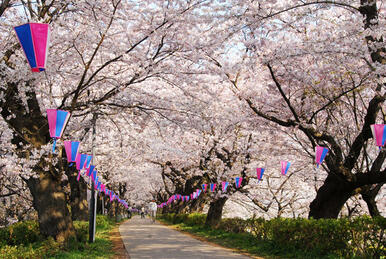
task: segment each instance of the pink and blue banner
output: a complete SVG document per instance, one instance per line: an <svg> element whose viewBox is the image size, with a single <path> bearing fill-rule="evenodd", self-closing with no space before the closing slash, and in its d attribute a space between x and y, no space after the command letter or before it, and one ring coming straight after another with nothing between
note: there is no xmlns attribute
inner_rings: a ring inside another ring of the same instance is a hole
<svg viewBox="0 0 386 259"><path fill-rule="evenodd" d="M76 162L76 158L79 150L80 144L80 142L76 141L64 141L64 145L66 153L67 159L68 162L71 163L70 165L75 162Z"/></svg>
<svg viewBox="0 0 386 259"><path fill-rule="evenodd" d="M78 171L85 169L86 164L88 155L86 154L80 154L78 153L77 157L75 163L76 161L76 166L77 170L80 170Z"/></svg>
<svg viewBox="0 0 386 259"><path fill-rule="evenodd" d="M90 165L90 166L88 169L87 167L86 174L89 178L93 172L95 168L95 166L94 165Z"/></svg>
<svg viewBox="0 0 386 259"><path fill-rule="evenodd" d="M88 169L90 167L92 159L92 155L87 154L86 161L84 167L84 169Z"/></svg>
<svg viewBox="0 0 386 259"><path fill-rule="evenodd" d="M46 70L46 63L48 52L50 33L49 24L35 23L29 23L14 27L16 34L24 52L28 62L31 68L32 72L40 72Z"/></svg>
<svg viewBox="0 0 386 259"><path fill-rule="evenodd" d="M264 168L258 168L256 169L257 173L257 177L258 181L261 181L265 170Z"/></svg>
<svg viewBox="0 0 386 259"><path fill-rule="evenodd" d="M374 124L372 125L371 126L372 134L375 141L376 146L378 146L380 150L384 145L385 147L386 139L386 124Z"/></svg>
<svg viewBox="0 0 386 259"><path fill-rule="evenodd" d="M215 191L216 187L216 183L211 183L210 186L210 191L213 192Z"/></svg>
<svg viewBox="0 0 386 259"><path fill-rule="evenodd" d="M79 172L78 171L77 181L81 180L80 179L80 175L82 170L85 169L86 164L87 160L87 156L89 155L85 154L80 154L78 153L77 157L75 163L76 161L76 167Z"/></svg>
<svg viewBox="0 0 386 259"><path fill-rule="evenodd" d="M49 126L49 130L50 136L53 140L54 141L53 146L53 152L55 151L56 143L57 139L60 139L62 135L70 116L70 113L67 111L52 109L47 109L47 117Z"/></svg>
<svg viewBox="0 0 386 259"><path fill-rule="evenodd" d="M222 184L222 192L226 192L226 190L229 184L229 182L227 182L223 181Z"/></svg>
<svg viewBox="0 0 386 259"><path fill-rule="evenodd" d="M321 163L322 165L322 163L324 160L329 150L328 148L319 146L316 146L315 149L315 154L316 152L315 159L315 160L317 168L318 168Z"/></svg>
<svg viewBox="0 0 386 259"><path fill-rule="evenodd" d="M105 190L106 186L103 184L101 184L100 192L105 192Z"/></svg>
<svg viewBox="0 0 386 259"><path fill-rule="evenodd" d="M235 177L235 186L236 188L240 188L240 187L242 183L243 178L241 177Z"/></svg>
<svg viewBox="0 0 386 259"><path fill-rule="evenodd" d="M99 182L99 176L96 176L94 179L94 189L97 190L97 186Z"/></svg>
<svg viewBox="0 0 386 259"><path fill-rule="evenodd" d="M281 173L282 175L286 175L288 171L290 166L290 162L286 161L281 161Z"/></svg>
<svg viewBox="0 0 386 259"><path fill-rule="evenodd" d="M207 186L209 185L205 184L202 184L202 189L205 193L207 190Z"/></svg>
<svg viewBox="0 0 386 259"><path fill-rule="evenodd" d="M94 169L92 173L91 174L92 181L94 181L95 182L97 178L97 169Z"/></svg>

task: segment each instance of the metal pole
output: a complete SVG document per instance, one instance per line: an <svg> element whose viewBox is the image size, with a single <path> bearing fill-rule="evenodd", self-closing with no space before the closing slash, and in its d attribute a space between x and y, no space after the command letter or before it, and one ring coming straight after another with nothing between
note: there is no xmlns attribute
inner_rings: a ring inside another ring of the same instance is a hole
<svg viewBox="0 0 386 259"><path fill-rule="evenodd" d="M91 193L89 211L89 243L91 243L95 242L95 238L96 220L96 198L95 185L94 181L90 181L92 182L91 187ZM94 166L95 159L94 161L95 153L95 147L94 149L95 141L96 125L97 115L95 112L93 115L93 121L92 142L92 163Z"/></svg>
<svg viewBox="0 0 386 259"><path fill-rule="evenodd" d="M105 215L104 208L104 200L103 195L100 196L101 198L102 211L102 215Z"/></svg>

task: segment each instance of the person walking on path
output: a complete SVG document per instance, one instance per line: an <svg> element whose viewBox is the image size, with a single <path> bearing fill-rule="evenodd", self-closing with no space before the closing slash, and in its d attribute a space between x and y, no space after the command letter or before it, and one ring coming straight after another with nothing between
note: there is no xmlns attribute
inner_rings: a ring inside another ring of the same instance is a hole
<svg viewBox="0 0 386 259"><path fill-rule="evenodd" d="M149 204L149 209L151 217L153 222L155 222L157 209L157 203L156 205L154 198Z"/></svg>
<svg viewBox="0 0 386 259"><path fill-rule="evenodd" d="M128 208L128 212L127 210L128 214L128 218L131 219L132 215L132 209L130 205Z"/></svg>
<svg viewBox="0 0 386 259"><path fill-rule="evenodd" d="M145 218L145 209L142 205L141 212L141 218Z"/></svg>

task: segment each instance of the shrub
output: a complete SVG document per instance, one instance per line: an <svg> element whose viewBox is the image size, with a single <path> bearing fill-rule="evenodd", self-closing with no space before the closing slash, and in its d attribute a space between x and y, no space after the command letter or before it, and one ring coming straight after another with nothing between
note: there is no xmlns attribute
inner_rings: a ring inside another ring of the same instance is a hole
<svg viewBox="0 0 386 259"><path fill-rule="evenodd" d="M221 220L221 221L217 228L223 230L227 232L236 233L243 233L248 232L247 230L250 223L249 221L244 220L240 218L228 218Z"/></svg>
<svg viewBox="0 0 386 259"><path fill-rule="evenodd" d="M87 242L88 238L88 230L89 232L88 226L89 226L87 221L75 221L73 222L76 233L77 241L83 243Z"/></svg>
<svg viewBox="0 0 386 259"><path fill-rule="evenodd" d="M319 255L326 255L334 251L341 251L346 249L349 238L347 229L347 225L344 220L322 219L318 220L310 219L297 219L277 218L266 222L265 230L266 232L266 238L278 243L285 247L289 247L297 249L302 249L308 251L317 251Z"/></svg>
<svg viewBox="0 0 386 259"><path fill-rule="evenodd" d="M350 239L348 243L349 251L348 256L362 256L368 258L380 258L381 256L386 257L386 235L385 231L386 227L386 218L382 217L371 218L369 217L359 217L352 220L350 227Z"/></svg>
<svg viewBox="0 0 386 259"><path fill-rule="evenodd" d="M41 243L37 249L42 256L43 257L49 257L54 255L59 252L61 248L61 244L60 243L55 241L52 237L48 237L47 239L42 242Z"/></svg>
<svg viewBox="0 0 386 259"><path fill-rule="evenodd" d="M11 245L9 246L24 244L28 244L43 240L43 239L40 233L38 223L35 221L22 221L24 222L19 222L9 226L5 228L0 229L0 247L6 245Z"/></svg>
<svg viewBox="0 0 386 259"><path fill-rule="evenodd" d="M9 232L8 228L4 227L5 228L0 228L0 247L7 245L7 241L9 237Z"/></svg>
<svg viewBox="0 0 386 259"><path fill-rule="evenodd" d="M115 223L114 219L111 218L107 216L103 215L97 215L96 218L96 228L99 230L106 230L110 228L110 226L114 225Z"/></svg>
<svg viewBox="0 0 386 259"><path fill-rule="evenodd" d="M0 249L0 258L14 259L23 258L38 258L42 257L39 251L33 249L31 245L27 246L28 247L22 246L10 246L6 245Z"/></svg>
<svg viewBox="0 0 386 259"><path fill-rule="evenodd" d="M186 214L187 216L184 220L183 222L187 225L192 226L198 225L201 226L205 224L206 216L205 214L195 213L191 214Z"/></svg>
<svg viewBox="0 0 386 259"><path fill-rule="evenodd" d="M59 251L61 245L52 238L48 238L48 239L43 241L37 248L32 245L34 244L22 245L18 245L12 246L6 245L0 248L0 259L17 259L21 258L25 259L46 258L52 256Z"/></svg>

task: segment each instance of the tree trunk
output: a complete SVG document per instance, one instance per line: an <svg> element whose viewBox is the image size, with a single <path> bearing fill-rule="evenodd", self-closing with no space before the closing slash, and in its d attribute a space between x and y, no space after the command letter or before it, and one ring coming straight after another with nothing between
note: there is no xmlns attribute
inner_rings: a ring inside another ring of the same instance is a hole
<svg viewBox="0 0 386 259"><path fill-rule="evenodd" d="M66 242L70 236L75 236L75 232L70 214L67 205L65 194L61 185L60 180L51 173L40 170L38 178L31 178L26 181L33 197L33 205L38 214L38 218L40 231L44 236L49 236L54 237L58 242Z"/></svg>
<svg viewBox="0 0 386 259"><path fill-rule="evenodd" d="M71 209L71 214L72 220L77 220L88 221L88 213L87 190L87 184L81 176L79 182L76 180L78 172L73 165L73 167L67 167L65 170L70 186L70 197L69 197Z"/></svg>
<svg viewBox="0 0 386 259"><path fill-rule="evenodd" d="M120 207L117 202L118 201L114 201L115 209L115 221L118 222L120 221L121 217L121 212Z"/></svg>
<svg viewBox="0 0 386 259"><path fill-rule="evenodd" d="M116 206L114 202L109 202L108 205L109 203L108 210L108 214L111 219L113 219L115 216L115 206Z"/></svg>
<svg viewBox="0 0 386 259"><path fill-rule="evenodd" d="M97 214L103 214L103 209L101 208L103 208L102 204L103 202L102 195L100 194L98 195L97 196Z"/></svg>
<svg viewBox="0 0 386 259"><path fill-rule="evenodd" d="M206 201L206 199L202 196L200 197L193 202L192 206L190 206L190 213L201 213L203 211Z"/></svg>
<svg viewBox="0 0 386 259"><path fill-rule="evenodd" d="M206 219L205 225L208 226L214 226L218 225L221 220L223 208L228 198L227 197L223 197L211 202L210 205Z"/></svg>
<svg viewBox="0 0 386 259"><path fill-rule="evenodd" d="M371 217L375 217L380 216L380 213L378 209L377 205L375 201L375 197L364 195L362 194L363 199L366 203Z"/></svg>
<svg viewBox="0 0 386 259"><path fill-rule="evenodd" d="M316 198L311 202L310 207L309 218L313 218L317 219L322 218L337 218L342 208L348 199L352 196L354 189L353 184L350 183L343 179L338 176L334 176L333 174L329 174L324 183L317 192Z"/></svg>
<svg viewBox="0 0 386 259"><path fill-rule="evenodd" d="M380 213L377 206L375 199L380 190L383 185L383 183L377 185L373 188L371 190L371 186L366 187L362 188L361 192L360 192L363 199L366 203L371 217L375 217L380 216Z"/></svg>

